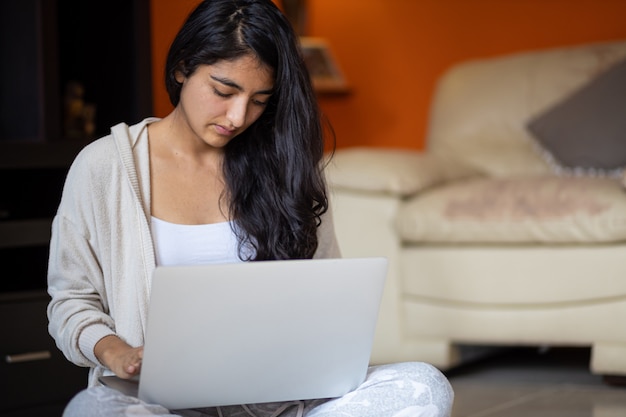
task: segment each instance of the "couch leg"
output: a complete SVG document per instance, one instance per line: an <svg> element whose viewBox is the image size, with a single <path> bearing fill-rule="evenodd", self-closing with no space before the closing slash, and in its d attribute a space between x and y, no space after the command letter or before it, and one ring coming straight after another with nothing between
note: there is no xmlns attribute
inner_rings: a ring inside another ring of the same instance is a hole
<svg viewBox="0 0 626 417"><path fill-rule="evenodd" d="M626 387L626 375L603 375L603 382L608 385L618 387Z"/></svg>
<svg viewBox="0 0 626 417"><path fill-rule="evenodd" d="M626 386L626 343L617 343L597 342L592 345L591 360L591 371L595 374L602 375L605 382L610 385L615 385Z"/></svg>

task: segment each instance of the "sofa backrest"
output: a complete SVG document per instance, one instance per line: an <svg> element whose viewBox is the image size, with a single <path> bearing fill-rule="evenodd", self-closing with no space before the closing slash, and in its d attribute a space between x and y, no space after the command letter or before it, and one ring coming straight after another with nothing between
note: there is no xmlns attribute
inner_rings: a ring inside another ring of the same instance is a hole
<svg viewBox="0 0 626 417"><path fill-rule="evenodd" d="M626 40L554 49L524 52L505 56L467 61L453 66L439 79L432 105L427 140L427 149L443 158L464 164L488 175L499 177L533 174L548 174L553 172L548 163L543 157L526 126L529 120L565 98L618 61L626 56Z"/></svg>

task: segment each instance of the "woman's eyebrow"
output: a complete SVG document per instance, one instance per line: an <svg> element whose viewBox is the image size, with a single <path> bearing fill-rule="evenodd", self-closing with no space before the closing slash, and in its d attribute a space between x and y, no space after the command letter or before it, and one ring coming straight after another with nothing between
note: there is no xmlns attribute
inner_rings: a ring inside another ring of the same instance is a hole
<svg viewBox="0 0 626 417"><path fill-rule="evenodd" d="M239 85L233 81L227 78L223 78L212 75L210 75L210 78L226 86L237 89L239 91L244 91L244 89ZM263 90L255 92L255 94L271 95L274 91L272 87L271 89Z"/></svg>

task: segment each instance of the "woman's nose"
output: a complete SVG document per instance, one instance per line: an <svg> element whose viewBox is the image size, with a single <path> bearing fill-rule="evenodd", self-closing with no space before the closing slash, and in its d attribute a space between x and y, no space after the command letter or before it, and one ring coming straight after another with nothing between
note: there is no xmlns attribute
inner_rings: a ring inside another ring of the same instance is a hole
<svg viewBox="0 0 626 417"><path fill-rule="evenodd" d="M243 126L246 118L247 110L247 100L233 100L231 104L228 109L227 116L232 126L236 128Z"/></svg>

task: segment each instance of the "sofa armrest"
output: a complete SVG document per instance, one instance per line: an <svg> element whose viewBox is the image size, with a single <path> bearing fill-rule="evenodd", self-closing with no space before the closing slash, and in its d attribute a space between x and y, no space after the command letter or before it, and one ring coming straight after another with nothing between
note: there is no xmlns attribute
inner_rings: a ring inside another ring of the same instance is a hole
<svg viewBox="0 0 626 417"><path fill-rule="evenodd" d="M377 148L355 147L337 150L332 156L326 169L326 176L331 187L337 189L346 189L359 191L385 193L400 197L408 197L437 184L454 179L478 174L468 168L455 165L449 161L445 161L432 154L411 150Z"/></svg>

